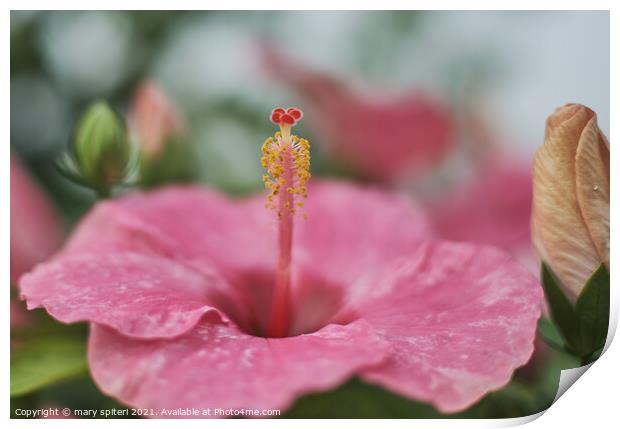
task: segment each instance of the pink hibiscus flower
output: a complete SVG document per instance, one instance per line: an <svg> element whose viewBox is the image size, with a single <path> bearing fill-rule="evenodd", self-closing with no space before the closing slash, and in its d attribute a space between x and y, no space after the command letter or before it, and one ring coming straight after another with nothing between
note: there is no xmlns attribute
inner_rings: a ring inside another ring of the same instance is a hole
<svg viewBox="0 0 620 429"><path fill-rule="evenodd" d="M309 143L291 134L291 127L302 117L299 109L274 109L271 118L282 130L264 143L262 163L268 171L263 180L270 191L265 204L262 198L232 199L210 190L193 187L171 187L98 204L83 221L61 254L21 279L22 294L30 308L45 307L52 316L64 322L90 321L89 359L92 376L102 391L131 406L158 410L182 407L237 409L284 409L302 394L334 388L354 375L413 399L428 401L444 412L460 411L509 381L515 368L525 364L531 355L542 295L539 283L504 252L492 247L432 240L425 216L406 199L375 189L334 182L319 182L309 186ZM309 216L305 221L297 216L302 209Z"/></svg>
<svg viewBox="0 0 620 429"><path fill-rule="evenodd" d="M361 94L332 77L297 64L267 47L263 49L265 63L269 71L280 80L288 84L302 96L310 111L309 118L315 123L315 128L323 132L320 141L362 175L373 180L394 182L424 173L441 161L453 145L453 120L451 112L439 103L418 93L407 92L397 97L385 97L378 93Z"/></svg>

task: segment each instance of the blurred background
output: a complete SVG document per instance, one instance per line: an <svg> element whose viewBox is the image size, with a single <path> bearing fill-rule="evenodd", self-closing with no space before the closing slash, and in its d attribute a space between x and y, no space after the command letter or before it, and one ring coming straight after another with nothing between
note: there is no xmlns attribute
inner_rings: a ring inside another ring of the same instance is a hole
<svg viewBox="0 0 620 429"><path fill-rule="evenodd" d="M529 243L529 220L531 193L530 158L542 142L546 117L557 107L570 102L583 103L597 112L601 129L609 137L609 14L605 12L417 12L413 11L341 12L147 12L81 11L61 12L11 11L11 153L20 159L58 211L67 231L95 201L95 194L63 178L55 162L70 144L74 125L86 106L102 98L126 118L170 104L174 109L193 161L191 174L183 177L238 195L261 190L260 145L275 129L268 119L272 107L299 106L306 114L299 133L312 142L313 176L339 176L407 191L424 202L432 216L438 235L448 239L485 242L506 248L535 271ZM461 417L509 417L535 412L547 406L554 397L560 368L573 365L568 357L541 346L537 356L509 387L491 395ZM356 381L330 394L305 397L288 415L299 417L351 417L362 411L361 417L438 417L430 406L402 399ZM34 395L17 394L17 403L22 405L62 403L84 408L120 407L97 392L78 357L81 379L40 390ZM76 327L77 342L68 345L83 352L86 327ZM144 87L146 82L167 100L163 104ZM480 220L462 227L462 218ZM172 181L173 176L157 178L159 182ZM48 365L67 362L62 356ZM45 318L46 327L54 331L53 323ZM154 171L169 171L158 163Z"/></svg>
<svg viewBox="0 0 620 429"><path fill-rule="evenodd" d="M200 159L199 179L239 192L259 188L260 167L255 152L272 128L265 118L275 105L306 105L305 101L282 75L266 72L259 46L268 44L297 66L346 82L350 87L388 97L414 89L457 112L460 106L474 103L503 147L529 157L542 140L545 117L557 107L570 101L586 104L597 112L602 131L609 131L609 18L607 12L558 12L319 12L55 12L11 12L11 146L52 188L57 182L47 163L67 146L73 124L84 106L96 98L108 99L119 111L125 111L138 84L146 78L154 80L178 106L188 120L193 145ZM321 134L307 126L303 133L313 141Z"/></svg>

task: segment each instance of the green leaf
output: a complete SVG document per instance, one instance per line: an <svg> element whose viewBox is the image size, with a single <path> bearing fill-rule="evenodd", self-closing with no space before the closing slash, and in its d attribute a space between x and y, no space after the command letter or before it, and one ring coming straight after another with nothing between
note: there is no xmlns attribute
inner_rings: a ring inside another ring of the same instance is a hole
<svg viewBox="0 0 620 429"><path fill-rule="evenodd" d="M45 386L83 374L87 372L86 349L86 343L82 336L57 333L50 335L19 340L12 344L10 372L10 395L13 397L27 394Z"/></svg>
<svg viewBox="0 0 620 429"><path fill-rule="evenodd" d="M567 344L567 348L573 352L577 353L582 349L581 338L577 315L575 309L571 303L566 297L561 289L555 276L547 264L543 262L541 272L541 279L547 301L551 314L553 320L557 325Z"/></svg>
<svg viewBox="0 0 620 429"><path fill-rule="evenodd" d="M591 360L597 355L597 351L604 347L608 329L610 308L610 276L605 266L602 264L593 274L588 281L577 299L575 308L577 316L579 320L580 330L584 347L584 355L589 355Z"/></svg>

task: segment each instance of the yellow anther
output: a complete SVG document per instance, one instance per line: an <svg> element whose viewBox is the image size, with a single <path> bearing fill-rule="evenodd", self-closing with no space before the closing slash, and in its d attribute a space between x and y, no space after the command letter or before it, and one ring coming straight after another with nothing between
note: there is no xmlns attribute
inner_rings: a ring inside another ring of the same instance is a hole
<svg viewBox="0 0 620 429"><path fill-rule="evenodd" d="M302 198L307 198L307 189L306 185L311 176L309 171L310 167L310 144L307 140L294 135L287 135L284 139L282 133L276 132L274 136L266 139L261 148L262 155L260 161L266 172L262 177L266 189L270 191L267 197L266 207L273 209L277 208L277 204L273 198L281 194L280 190L286 190L286 194L290 196L287 201L281 200L281 207L278 211L278 217L283 216L283 208L295 214L295 206L303 208L303 202L294 200L296 195Z"/></svg>

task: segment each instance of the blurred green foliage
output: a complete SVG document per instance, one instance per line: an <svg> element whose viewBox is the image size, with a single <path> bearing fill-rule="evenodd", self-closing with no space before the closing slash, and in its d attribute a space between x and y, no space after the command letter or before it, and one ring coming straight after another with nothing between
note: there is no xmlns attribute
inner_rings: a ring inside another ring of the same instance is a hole
<svg viewBox="0 0 620 429"><path fill-rule="evenodd" d="M55 383L77 375L84 374L87 370L86 352L83 338L74 335L56 334L37 338L31 338L22 345L15 348L11 354L11 381L10 392L12 396L24 395L47 385Z"/></svg>
<svg viewBox="0 0 620 429"><path fill-rule="evenodd" d="M85 324L64 325L55 321L42 310L28 312L26 320L16 327L12 327L11 331L10 382L10 397L21 397L51 385L86 374L88 370L86 358L86 344L87 330Z"/></svg>
<svg viewBox="0 0 620 429"><path fill-rule="evenodd" d="M46 133L52 141L46 146L37 147L36 133L19 136L20 127L11 127L11 146L22 158L49 193L71 227L96 200L94 195L63 178L53 166L54 161L70 144L71 130L84 110L94 99L91 94L67 87L46 51L59 26L50 26L51 21L69 22L60 18L83 19L85 15L99 12L13 11L11 15L11 79L17 81L26 77L48 88L66 113L66 122L57 134ZM199 166L198 180L233 194L244 194L262 189L259 148L265 138L273 133L273 128L266 119L272 100L295 100L295 96L286 92L270 95L263 81L255 82L255 94L244 94L247 88L217 93L217 97L198 98L188 104L179 93L168 94L180 105L189 125L192 154ZM136 11L99 13L108 20L120 18L130 28L127 41L132 51L130 68L101 70L102 77L118 74L119 83L111 90L97 97L104 99L116 110L124 114L138 84L157 73L161 57L187 28L232 23L231 28L246 28L261 36L275 36L273 22L287 22L287 12L250 12L240 15L225 11ZM395 40L414 34L420 22L420 14L412 11L386 11L363 17L373 26L355 29L354 38L367 49L351 51L351 66L370 76L388 76L392 70L383 66L391 61L392 51L381 48ZM315 144L313 148L313 171L316 175L337 176L351 176L351 170L318 151ZM68 56L73 50L84 55L84 68L92 54L83 47L67 46ZM12 106L30 102L19 97L32 95L12 90ZM35 120L44 135L46 125L43 117L23 117L23 125ZM316 142L317 135L302 126L299 133ZM264 105L255 98L266 91ZM351 14L342 12L339 19L346 21ZM192 64L183 64L179 68L192 68ZM30 109L17 111L26 114Z"/></svg>

